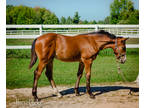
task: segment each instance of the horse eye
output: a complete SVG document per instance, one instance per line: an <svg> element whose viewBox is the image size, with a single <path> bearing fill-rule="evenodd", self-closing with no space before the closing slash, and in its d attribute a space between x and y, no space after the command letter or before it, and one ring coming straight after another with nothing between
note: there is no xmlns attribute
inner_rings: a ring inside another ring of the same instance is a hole
<svg viewBox="0 0 144 108"><path fill-rule="evenodd" d="M125 51L126 51L126 47L121 48Z"/></svg>
<svg viewBox="0 0 144 108"><path fill-rule="evenodd" d="M124 44L125 44L125 40L120 41Z"/></svg>
<svg viewBox="0 0 144 108"><path fill-rule="evenodd" d="M124 54L121 55L122 57L126 55Z"/></svg>

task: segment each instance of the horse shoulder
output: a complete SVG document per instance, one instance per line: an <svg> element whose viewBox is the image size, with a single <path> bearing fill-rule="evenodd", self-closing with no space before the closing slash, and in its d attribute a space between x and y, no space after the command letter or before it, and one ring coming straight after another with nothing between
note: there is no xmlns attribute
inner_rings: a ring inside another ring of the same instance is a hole
<svg viewBox="0 0 144 108"><path fill-rule="evenodd" d="M81 56L85 58L89 58L97 54L99 49L98 46L98 45L94 40L93 38L89 37L81 44L80 50L81 48Z"/></svg>

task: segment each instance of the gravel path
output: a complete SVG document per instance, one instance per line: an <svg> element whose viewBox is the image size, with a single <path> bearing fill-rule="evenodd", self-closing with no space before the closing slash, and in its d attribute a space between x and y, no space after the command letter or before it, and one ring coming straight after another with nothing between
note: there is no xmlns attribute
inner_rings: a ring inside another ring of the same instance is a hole
<svg viewBox="0 0 144 108"><path fill-rule="evenodd" d="M56 97L58 96L53 95L53 91L50 86L46 87L39 87L38 90L38 95L41 100L40 102L33 102L33 98L31 94L31 88L27 88L13 89L14 90L7 89L7 108L137 108L139 107L138 102L139 104L139 96L138 91L139 89L137 84L135 83L114 83L110 84L93 84L92 89L92 90L95 95L95 99L90 99L86 93L85 92L85 86L81 86L80 89L81 96L75 96L73 89L73 87L67 86L58 86L59 91L61 91L61 94L64 96L61 98ZM132 93L131 96L129 93L131 89Z"/></svg>

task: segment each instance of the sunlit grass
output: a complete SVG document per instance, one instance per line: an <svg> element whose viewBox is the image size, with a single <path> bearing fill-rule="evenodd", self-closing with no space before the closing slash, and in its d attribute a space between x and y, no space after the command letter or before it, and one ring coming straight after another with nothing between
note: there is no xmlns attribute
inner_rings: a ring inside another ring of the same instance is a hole
<svg viewBox="0 0 144 108"><path fill-rule="evenodd" d="M30 58L15 58L9 57L11 58L7 58L6 69L6 80L7 88L15 88L28 87L32 87L33 81L33 72L37 65L37 64L30 70L29 71L28 67L30 60ZM91 83L97 83L110 82L114 82L123 81L123 80L119 74L117 72L117 68L115 58L114 56L98 56L96 60L94 62L92 66L92 72L91 79ZM60 61L55 59L54 62L54 67L53 71L54 75L54 79L58 85L74 85L74 84L76 80L76 75L78 68L78 63L76 62L71 62L69 63ZM138 74L139 70L139 57L136 53L135 55L127 55L127 61L125 64L121 65L121 69L124 73L124 74L128 81L134 81L136 78ZM47 78L43 72L39 80L39 86L45 86L49 85ZM81 80L81 83L85 83L85 71Z"/></svg>

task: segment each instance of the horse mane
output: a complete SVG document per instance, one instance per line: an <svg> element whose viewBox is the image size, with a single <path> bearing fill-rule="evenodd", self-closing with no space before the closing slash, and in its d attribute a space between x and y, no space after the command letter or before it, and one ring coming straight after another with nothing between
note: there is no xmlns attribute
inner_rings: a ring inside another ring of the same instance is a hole
<svg viewBox="0 0 144 108"><path fill-rule="evenodd" d="M82 35L90 35L99 34L103 34L107 36L112 39L115 39L117 37L115 35L103 30L98 30L100 31L87 33L83 34L79 34Z"/></svg>

